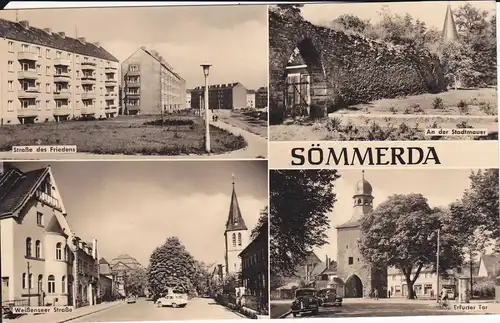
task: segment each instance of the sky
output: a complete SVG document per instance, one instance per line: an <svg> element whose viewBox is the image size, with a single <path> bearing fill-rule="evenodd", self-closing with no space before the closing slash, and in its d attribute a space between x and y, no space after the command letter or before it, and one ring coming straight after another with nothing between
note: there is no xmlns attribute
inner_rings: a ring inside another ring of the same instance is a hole
<svg viewBox="0 0 500 323"><path fill-rule="evenodd" d="M365 171L365 179L373 186L374 208L394 194L401 194L422 193L428 200L430 207L446 206L462 197L464 191L469 188L469 176L472 170L468 169L417 169L409 170L388 169L384 170L371 170ZM339 170L341 177L335 181L335 191L337 200L334 204L333 211L329 214L330 228L327 233L329 244L314 250L322 261L327 256L333 260L337 258L337 236L335 227L345 223L350 220L353 213L353 196L357 182L361 179L362 173L358 170Z"/></svg>
<svg viewBox="0 0 500 323"><path fill-rule="evenodd" d="M322 25L327 24L341 15L348 14L352 14L357 16L362 19L369 19L372 23L380 21L379 12L383 5L387 5L391 12L395 14L404 15L408 13L421 21L425 22L427 26L436 28L442 30L448 3L453 11L467 2L464 1L428 1L423 2L363 3L315 4L305 5L301 11L304 18L315 24ZM493 1L469 1L477 8L494 12L497 4Z"/></svg>
<svg viewBox="0 0 500 323"><path fill-rule="evenodd" d="M261 211L268 203L267 161L145 161L89 161L83 162L67 161L50 163L58 188L67 211L67 219L72 230L86 242L97 238L99 255L109 261L121 254L125 253L135 258L146 267L151 253L157 246L162 245L169 236L177 236L194 258L207 263L224 263L224 233L232 191L232 173L235 177L235 188L243 218L250 231L257 224ZM24 171L45 167L49 163L35 162L16 163L15 166Z"/></svg>
<svg viewBox="0 0 500 323"><path fill-rule="evenodd" d="M142 46L155 50L187 81L187 87L192 88L204 84L204 75L200 64L212 64L208 83L213 84L240 82L248 89L255 89L267 85L268 73L268 49L267 10L266 6L215 6L110 8L91 8L10 10L0 11L0 18L16 21L16 10L19 20L28 20L31 26L42 28L51 28L55 32L64 31L68 37L85 37L87 41L97 42L122 62Z"/></svg>

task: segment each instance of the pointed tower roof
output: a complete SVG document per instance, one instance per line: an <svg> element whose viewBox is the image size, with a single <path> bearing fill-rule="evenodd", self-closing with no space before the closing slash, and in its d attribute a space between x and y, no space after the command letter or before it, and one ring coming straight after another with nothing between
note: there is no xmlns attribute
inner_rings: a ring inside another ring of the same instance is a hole
<svg viewBox="0 0 500 323"><path fill-rule="evenodd" d="M452 10L450 4L448 4L444 24L442 35L443 39L443 42L447 43L457 41L459 38L457 28L454 19Z"/></svg>
<svg viewBox="0 0 500 323"><path fill-rule="evenodd" d="M231 199L228 217L226 224L226 232L231 231L244 230L248 230L248 229L242 217L235 190L235 185L234 176L233 174L232 186L233 186Z"/></svg>

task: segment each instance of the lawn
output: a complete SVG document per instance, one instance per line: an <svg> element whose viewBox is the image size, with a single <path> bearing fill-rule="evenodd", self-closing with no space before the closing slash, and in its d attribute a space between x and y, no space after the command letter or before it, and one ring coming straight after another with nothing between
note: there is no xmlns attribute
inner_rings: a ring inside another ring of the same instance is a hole
<svg viewBox="0 0 500 323"><path fill-rule="evenodd" d="M157 125L148 124L154 121L158 117L133 116L135 117L125 116L107 120L79 121L70 121L58 123L47 123L5 126L0 128L0 151L10 151L12 146L33 145L76 145L78 152L83 152L97 154L152 155L164 155L205 154L204 138L205 128L203 123L199 118L191 117L171 117L165 118L166 124L162 125L157 122ZM212 153L223 153L244 148L248 145L242 136L236 136L224 130L211 126L211 147Z"/></svg>
<svg viewBox="0 0 500 323"><path fill-rule="evenodd" d="M258 115L248 112L244 112L235 110L228 114L220 114L219 119L233 126L244 130L260 136L267 139L268 137L268 124L267 120L262 120Z"/></svg>
<svg viewBox="0 0 500 323"><path fill-rule="evenodd" d="M498 122L497 91L496 87L470 90L453 90L438 94L426 94L395 99L383 99L364 104L355 105L343 110L330 114L329 118L317 121L303 120L287 120L284 124L270 127L271 139L277 141L298 140L347 140L352 141L377 140L457 140L498 139ZM489 134L480 138L472 136L425 136L424 130L428 128L464 128L487 129Z"/></svg>
<svg viewBox="0 0 500 323"><path fill-rule="evenodd" d="M275 319L278 318L291 310L291 301L292 303L291 299L290 302L284 303L275 303L271 302L270 307L270 315L271 319Z"/></svg>

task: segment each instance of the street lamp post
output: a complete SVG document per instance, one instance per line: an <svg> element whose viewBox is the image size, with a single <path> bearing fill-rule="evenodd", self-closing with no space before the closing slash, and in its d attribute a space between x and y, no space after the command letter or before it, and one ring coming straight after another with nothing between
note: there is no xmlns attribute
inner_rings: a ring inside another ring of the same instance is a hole
<svg viewBox="0 0 500 323"><path fill-rule="evenodd" d="M203 69L203 71L205 79L204 100L205 110L205 128L206 126L205 136L206 152L209 153L211 149L210 144L210 134L209 127L210 123L209 116L209 98L208 81L209 69L211 65L207 64L200 65Z"/></svg>
<svg viewBox="0 0 500 323"><path fill-rule="evenodd" d="M437 254L436 263L437 269L436 267L437 287L437 301L439 304L440 300L440 291L439 287L440 279L439 273L440 247L440 229L437 229Z"/></svg>

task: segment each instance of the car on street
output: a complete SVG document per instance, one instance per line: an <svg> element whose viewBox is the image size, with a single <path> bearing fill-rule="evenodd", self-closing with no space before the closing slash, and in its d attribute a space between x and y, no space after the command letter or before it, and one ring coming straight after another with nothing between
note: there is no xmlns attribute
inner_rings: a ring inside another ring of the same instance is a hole
<svg viewBox="0 0 500 323"><path fill-rule="evenodd" d="M342 297L338 296L336 289L332 288L323 288L325 289L321 289L318 293L318 297L319 305L324 307L329 306L333 306L342 307L342 301L343 301Z"/></svg>
<svg viewBox="0 0 500 323"><path fill-rule="evenodd" d="M136 303L136 297L132 296L128 296L130 297L127 297L126 302L128 304Z"/></svg>
<svg viewBox="0 0 500 323"><path fill-rule="evenodd" d="M291 306L291 311L294 318L298 315L307 314L317 315L319 311L319 301L317 295L317 291L313 288L300 288L295 291L295 298Z"/></svg>
<svg viewBox="0 0 500 323"><path fill-rule="evenodd" d="M160 297L156 302L157 307L166 307L181 308L186 307L187 303L188 303L188 299L187 295L182 294L178 294L172 293L173 294L168 294L163 297Z"/></svg>

